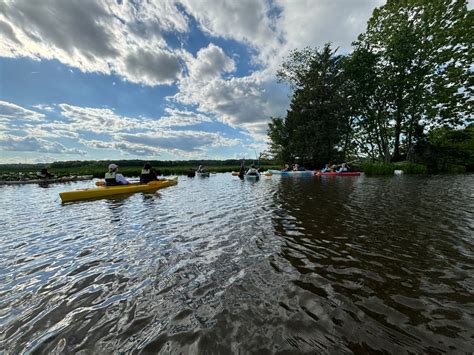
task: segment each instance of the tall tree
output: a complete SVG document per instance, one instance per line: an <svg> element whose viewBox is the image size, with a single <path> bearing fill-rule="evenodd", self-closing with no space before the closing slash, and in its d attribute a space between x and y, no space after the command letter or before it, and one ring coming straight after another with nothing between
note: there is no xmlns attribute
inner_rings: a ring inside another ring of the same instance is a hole
<svg viewBox="0 0 474 355"><path fill-rule="evenodd" d="M389 0L384 6L374 10L365 33L361 34L354 44L355 49L348 64L359 105L358 130L367 141L363 149L368 150L370 146L376 146L379 156L387 160L399 160L410 156L422 127L455 126L465 124L472 119L473 111L472 91L473 87L473 72L471 68L473 61L472 35L473 31L473 12L467 10L467 0Z"/></svg>
<svg viewBox="0 0 474 355"><path fill-rule="evenodd" d="M274 118L269 125L269 136L272 150L282 159L288 161L298 158L306 165L316 166L332 160L342 159L347 148L350 129L347 100L345 96L344 74L342 70L342 57L336 54L329 44L320 49L306 48L302 50L294 50L284 62L277 75L280 80L288 82L294 90L294 92L289 111L284 119Z"/></svg>

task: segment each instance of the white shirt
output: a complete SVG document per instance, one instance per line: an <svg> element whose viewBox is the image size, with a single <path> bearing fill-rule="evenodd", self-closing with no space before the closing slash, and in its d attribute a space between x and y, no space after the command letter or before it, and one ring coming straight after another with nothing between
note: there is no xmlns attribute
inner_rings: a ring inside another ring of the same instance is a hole
<svg viewBox="0 0 474 355"><path fill-rule="evenodd" d="M123 185L129 184L129 182L122 174L118 173L116 173L115 177L117 182L120 184L125 184Z"/></svg>

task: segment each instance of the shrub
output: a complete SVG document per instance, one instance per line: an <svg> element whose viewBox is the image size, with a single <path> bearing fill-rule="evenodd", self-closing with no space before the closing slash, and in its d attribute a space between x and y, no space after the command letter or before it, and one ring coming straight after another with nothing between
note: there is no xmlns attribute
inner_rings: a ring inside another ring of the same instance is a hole
<svg viewBox="0 0 474 355"><path fill-rule="evenodd" d="M366 175L393 175L395 168L394 164L386 163L367 163L362 165L362 169Z"/></svg>
<svg viewBox="0 0 474 355"><path fill-rule="evenodd" d="M403 170L405 174L427 174L428 170L426 165L418 164L407 162L399 162L394 164L395 165L395 169L399 170Z"/></svg>

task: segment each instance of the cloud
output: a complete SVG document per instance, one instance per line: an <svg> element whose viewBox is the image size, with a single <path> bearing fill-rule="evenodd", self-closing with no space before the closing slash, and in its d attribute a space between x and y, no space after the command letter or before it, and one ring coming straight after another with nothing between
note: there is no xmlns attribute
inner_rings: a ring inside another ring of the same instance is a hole
<svg viewBox="0 0 474 355"><path fill-rule="evenodd" d="M167 150L179 150L189 152L199 150L205 147L220 147L237 145L240 141L236 139L232 139L226 138L217 133L197 131L169 131L154 132L153 134L145 134L141 133L137 134L122 134L118 136L125 141L133 144L137 144L149 147L159 148Z"/></svg>
<svg viewBox="0 0 474 355"><path fill-rule="evenodd" d="M212 119L207 116L203 114L193 112L185 110L184 111L176 109L170 108L169 107L164 110L168 113L168 116L163 117L158 121L158 125L162 127L166 127L189 126L196 125L205 122L212 122Z"/></svg>
<svg viewBox="0 0 474 355"><path fill-rule="evenodd" d="M178 86L180 91L175 97L178 102L189 105L196 105L201 112L210 112L222 122L236 128L240 128L257 134L262 132L261 127L266 125L270 117L283 115L288 105L288 91L283 86L279 85L273 80L262 78L257 73L246 77L235 77L228 79L216 78L206 81L186 79L181 80ZM258 128L258 132L254 129Z"/></svg>
<svg viewBox="0 0 474 355"><path fill-rule="evenodd" d="M198 50L196 58L192 57L188 57L188 61L187 65L189 73L189 77L193 80L198 80L202 81L211 79L216 77L220 77L224 73L234 72L235 68L235 63L233 59L225 55L223 49L211 43L206 47Z"/></svg>
<svg viewBox="0 0 474 355"><path fill-rule="evenodd" d="M34 105L33 107L41 111L54 112L55 108L52 106L44 104L36 104L38 105Z"/></svg>
<svg viewBox="0 0 474 355"><path fill-rule="evenodd" d="M197 156L203 153L208 148L235 146L240 143L240 140L227 138L218 133L205 132L201 131L185 131L161 130L156 132L146 133L126 133L114 134L111 141L102 141L83 139L79 140L83 145L98 149L120 150L129 154L143 156L158 156L165 152L171 153L183 157Z"/></svg>
<svg viewBox="0 0 474 355"><path fill-rule="evenodd" d="M37 115L40 119L26 123L16 124L17 120L12 120L0 122L0 151L10 151L61 154L74 154L85 155L84 151L75 147L67 147L54 139L63 138L74 139L78 144L95 149L117 150L136 156L157 156L167 152L183 157L196 156L211 148L234 146L239 144L239 140L226 137L216 132L207 132L196 130L174 130L170 127L194 126L203 122L212 122L211 118L204 114L173 108L165 108L166 116L158 119L152 118L123 116L116 114L114 110L107 108L82 107L66 104L55 105L55 116L60 118L52 118L40 113L32 111L12 103L0 101L0 118L4 116L13 117L22 119ZM49 111L51 106L35 105ZM98 135L104 138L101 140L95 139ZM60 121L61 116L65 119Z"/></svg>
<svg viewBox="0 0 474 355"><path fill-rule="evenodd" d="M278 19L277 26L281 32L286 44L284 49L302 48L306 46L316 46L320 47L329 41L335 46L341 48L341 51L346 52L350 50L350 44L356 39L358 34L364 31L367 22L374 8L383 4L385 0L359 0L355 1L339 0L302 0L298 1L290 0L275 0L276 6L282 10Z"/></svg>
<svg viewBox="0 0 474 355"><path fill-rule="evenodd" d="M174 1L161 1L156 4L151 4L127 1L122 4L92 0L85 1L77 0L64 1L60 0L46 0L41 2L41 6L27 0L18 0L14 2L0 2L0 30L5 36L0 37L0 57L29 57L35 59L56 59L65 64L79 69L84 72L98 72L106 74L116 74L131 82L149 85L169 84L176 79L181 70L177 58L168 47L161 34L168 31L182 32L188 30L186 16L178 10Z"/></svg>
<svg viewBox="0 0 474 355"><path fill-rule="evenodd" d="M75 148L66 148L63 144L56 142L52 142L37 138L33 137L20 137L4 136L0 136L0 147L5 151L30 152L46 153L57 154L74 154L85 155L85 152Z"/></svg>
<svg viewBox="0 0 474 355"><path fill-rule="evenodd" d="M18 44L20 43L16 36L12 27L6 22L0 20L0 33L2 33L5 37L7 39L10 41L16 43L14 44Z"/></svg>
<svg viewBox="0 0 474 355"><path fill-rule="evenodd" d="M177 57L170 52L162 51L146 51L142 49L139 49L135 52L127 55L123 63L125 67L121 70L125 73L125 78L134 83L144 83L151 86L161 84L171 84L176 78L180 72L181 68Z"/></svg>
<svg viewBox="0 0 474 355"><path fill-rule="evenodd" d="M212 0L203 0L199 1L183 0L182 2L187 12L197 20L202 30L216 37L231 39L248 44L254 48L259 50L260 54L268 54L269 49L277 48L280 42L280 39L277 31L274 27L274 21L269 15L270 7L268 1L240 0L242 1L225 0L217 2Z"/></svg>
<svg viewBox="0 0 474 355"><path fill-rule="evenodd" d="M13 120L36 121L41 121L44 119L45 115L41 113L27 109L12 103L4 101L0 101L0 120L4 119L5 120Z"/></svg>

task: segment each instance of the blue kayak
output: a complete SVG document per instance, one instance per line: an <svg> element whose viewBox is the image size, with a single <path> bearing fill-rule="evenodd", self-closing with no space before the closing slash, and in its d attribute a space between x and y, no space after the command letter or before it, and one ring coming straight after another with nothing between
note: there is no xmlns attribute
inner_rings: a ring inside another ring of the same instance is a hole
<svg viewBox="0 0 474 355"><path fill-rule="evenodd" d="M292 176L312 176L314 175L314 171L310 170L298 171L294 171L276 170L268 170L270 173L275 174L285 175Z"/></svg>

